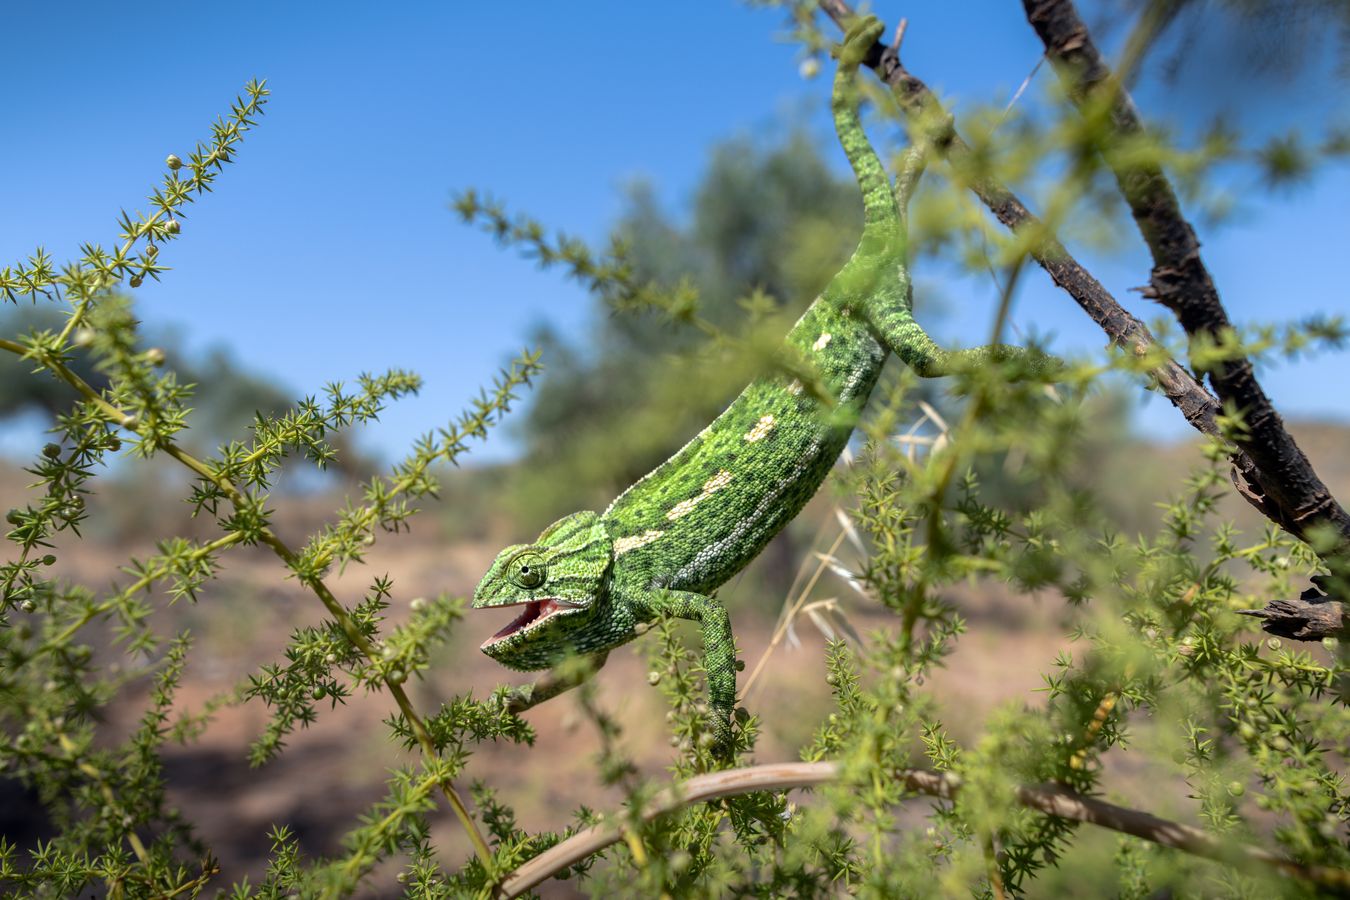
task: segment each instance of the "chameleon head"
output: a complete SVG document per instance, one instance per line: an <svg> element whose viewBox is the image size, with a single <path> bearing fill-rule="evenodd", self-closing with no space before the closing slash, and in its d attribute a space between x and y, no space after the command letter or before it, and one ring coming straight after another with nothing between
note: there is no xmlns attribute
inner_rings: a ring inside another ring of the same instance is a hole
<svg viewBox="0 0 1350 900"><path fill-rule="evenodd" d="M482 651L505 666L523 671L550 667L559 663L576 644L568 636L575 636L596 611L607 589L613 555L612 540L595 512L586 511L570 514L547 528L533 544L509 546L498 555L474 592L473 608L520 606L523 611L512 621L480 646Z"/></svg>

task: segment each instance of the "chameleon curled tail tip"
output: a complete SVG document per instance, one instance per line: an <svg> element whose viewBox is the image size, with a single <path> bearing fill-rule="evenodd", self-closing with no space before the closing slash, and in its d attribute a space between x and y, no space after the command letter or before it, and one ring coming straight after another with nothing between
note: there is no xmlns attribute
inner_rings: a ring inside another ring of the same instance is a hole
<svg viewBox="0 0 1350 900"><path fill-rule="evenodd" d="M874 16L870 15L854 21L848 30L841 45L836 52L842 67L856 67L862 63L873 46L884 32L885 25Z"/></svg>

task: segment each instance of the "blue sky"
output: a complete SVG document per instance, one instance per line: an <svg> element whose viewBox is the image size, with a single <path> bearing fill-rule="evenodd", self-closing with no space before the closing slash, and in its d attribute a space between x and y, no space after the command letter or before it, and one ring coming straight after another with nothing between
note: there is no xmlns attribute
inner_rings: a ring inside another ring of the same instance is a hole
<svg viewBox="0 0 1350 900"><path fill-rule="evenodd" d="M682 210L715 142L803 121L827 139L826 78L802 79L797 48L784 40L782 14L725 0L677 4L598 2L580 5L540 1L511 4L15 3L6 9L6 125L0 147L0 259L19 260L40 243L59 259L71 257L80 241L114 242L118 209L141 207L169 152L186 155L249 77L266 77L274 94L266 115L211 194L190 209L181 238L160 255L175 271L136 292L145 321L176 326L194 348L224 342L244 364L306 394L331 380L400 365L425 375L425 391L392 407L366 443L391 455L459 409L543 320L574 336L592 322L593 304L581 290L499 248L447 211L452 191L471 186L491 192L556 227L599 241L622 208L624 185L645 177L671 209ZM1343 164L1292 190L1245 197L1233 222L1204 233L1205 255L1235 320L1260 321L1350 310L1343 281L1350 174ZM1041 47L1012 0L882 5L885 17L909 16L906 65L959 105L1005 101L1033 68ZM1268 388L1285 414L1350 417L1346 356L1329 355L1263 373ZM1037 270L1025 279L1014 316L1022 328L1053 334L1061 352L1095 352L1105 343L1101 333ZM936 271L919 273L946 302L939 334L975 343L985 332L996 289L986 279L946 280ZM1247 99L1275 129L1311 115L1346 117L1346 104L1321 81L1289 86L1266 78ZM1226 84L1205 84L1204 72L1179 86L1139 85L1142 108L1191 111L1201 118L1240 99ZM1159 311L1126 290L1147 280L1148 262L1131 234L1126 251L1107 258L1081 253L1121 300L1147 319ZM1179 415L1156 402L1140 414L1143 427L1168 436L1186 432ZM1035 103L1052 80L1043 69L1021 102ZM509 443L497 438L488 456L509 453ZM843 156L825 144L842 171Z"/></svg>

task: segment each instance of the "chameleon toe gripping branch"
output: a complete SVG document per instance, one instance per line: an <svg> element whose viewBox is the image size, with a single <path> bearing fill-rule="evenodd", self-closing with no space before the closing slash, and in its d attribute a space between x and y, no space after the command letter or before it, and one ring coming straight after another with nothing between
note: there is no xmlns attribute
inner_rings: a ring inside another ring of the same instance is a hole
<svg viewBox="0 0 1350 900"><path fill-rule="evenodd" d="M871 16L852 27L841 46L831 105L837 133L863 193L864 231L857 250L786 336L789 350L813 364L836 406L830 409L795 380L781 375L756 378L713 422L664 463L622 493L605 512L578 511L549 526L533 543L508 547L498 555L474 593L474 608L520 606L520 615L481 646L482 651L513 670L547 669L572 656L589 656L597 669L608 650L634 639L642 624L664 615L698 621L702 630L712 738L724 751L731 743L730 719L736 697L736 658L728 613L710 594L747 565L814 495L848 441L854 421L873 388L888 352L895 353L921 376L940 376L966 365L1027 354L1023 349L999 345L956 351L940 349L913 319L906 259L906 232L902 210L916 173L903 174L894 190L860 123L855 78L859 65L884 26ZM525 709L573 685L555 677L521 689L509 705ZM1060 364L1049 357L1028 354L1029 375L1052 376Z"/></svg>

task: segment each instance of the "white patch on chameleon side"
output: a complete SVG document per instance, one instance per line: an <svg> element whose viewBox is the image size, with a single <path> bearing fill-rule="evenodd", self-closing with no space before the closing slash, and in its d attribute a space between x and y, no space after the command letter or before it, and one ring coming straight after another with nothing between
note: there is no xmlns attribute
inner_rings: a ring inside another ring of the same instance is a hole
<svg viewBox="0 0 1350 900"><path fill-rule="evenodd" d="M832 339L832 335L829 333L822 333L812 346L812 351L821 351L829 344Z"/></svg>
<svg viewBox="0 0 1350 900"><path fill-rule="evenodd" d="M665 532L658 530L649 530L641 534L623 537L618 539L614 542L614 554L618 556L651 543L660 538Z"/></svg>
<svg viewBox="0 0 1350 900"><path fill-rule="evenodd" d="M732 473L726 470L721 470L704 484L700 494L679 502L667 512L666 516L671 521L675 521L692 511L699 503L728 484L732 479Z"/></svg>
<svg viewBox="0 0 1350 900"><path fill-rule="evenodd" d="M742 437L747 442L752 443L760 441L770 433L776 424L773 415L766 415L761 417L755 426Z"/></svg>

